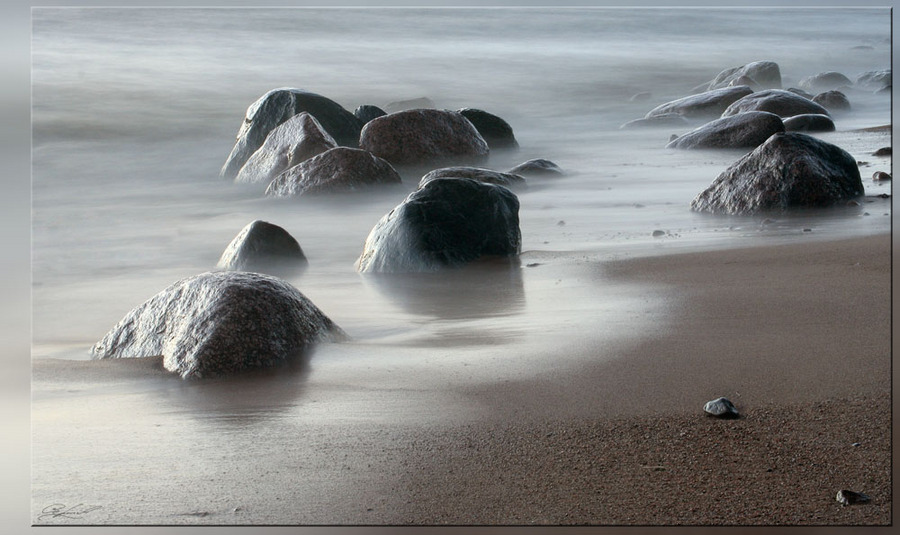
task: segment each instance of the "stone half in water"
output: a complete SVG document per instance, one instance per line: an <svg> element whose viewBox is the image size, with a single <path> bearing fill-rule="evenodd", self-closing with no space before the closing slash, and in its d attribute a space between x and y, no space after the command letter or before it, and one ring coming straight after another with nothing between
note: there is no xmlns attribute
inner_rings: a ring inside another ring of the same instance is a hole
<svg viewBox="0 0 900 535"><path fill-rule="evenodd" d="M255 220L244 227L225 249L217 265L218 268L229 271L247 271L268 273L273 275L292 274L306 267L309 263L298 242L282 227L260 220Z"/></svg>
<svg viewBox="0 0 900 535"><path fill-rule="evenodd" d="M298 290L283 280L257 273L239 272L208 272L176 282L130 312L91 349L92 359L148 357L162 355L164 368L185 378L197 378L227 374L247 369L274 365L300 353L306 347L317 342L345 340L347 335Z"/></svg>

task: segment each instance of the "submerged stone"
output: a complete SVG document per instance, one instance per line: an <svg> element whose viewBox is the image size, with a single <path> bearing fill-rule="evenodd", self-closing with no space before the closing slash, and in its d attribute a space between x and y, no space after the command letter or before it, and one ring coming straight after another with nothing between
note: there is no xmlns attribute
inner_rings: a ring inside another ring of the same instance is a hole
<svg viewBox="0 0 900 535"><path fill-rule="evenodd" d="M753 93L752 88L745 86L735 86L711 90L702 93L681 98L658 106L646 114L645 119L673 114L689 118L710 118L720 116L729 105L738 100Z"/></svg>
<svg viewBox="0 0 900 535"><path fill-rule="evenodd" d="M807 132L827 132L835 130L835 125L833 121L829 116L818 114L802 114L783 119L783 123L786 131Z"/></svg>
<svg viewBox="0 0 900 535"><path fill-rule="evenodd" d="M471 108L464 108L457 111L472 123L487 143L490 149L511 149L518 148L518 143L514 135L512 127L503 119L497 116L482 110Z"/></svg>
<svg viewBox="0 0 900 535"><path fill-rule="evenodd" d="M276 274L287 273L304 267L309 263L298 242L282 227L260 220L255 220L243 228L225 249L217 265L218 268L230 271L246 271Z"/></svg>
<svg viewBox="0 0 900 535"><path fill-rule="evenodd" d="M782 88L782 82L780 69L777 63L770 61L756 61L737 67L723 70L709 83L708 90L726 87L733 84L743 78L748 78L761 88Z"/></svg>
<svg viewBox="0 0 900 535"><path fill-rule="evenodd" d="M763 111L776 114L781 117L787 117L804 114L815 114L830 115L826 109L820 105L795 93L784 90L771 89L750 94L735 101L722 113L723 117L731 116L750 111Z"/></svg>
<svg viewBox="0 0 900 535"><path fill-rule="evenodd" d="M355 191L375 186L401 184L401 177L388 162L364 150L344 147L338 147L311 158L281 173L271 182L266 190L266 195L275 197L296 196L305 194L336 193Z"/></svg>
<svg viewBox="0 0 900 535"><path fill-rule="evenodd" d="M733 116L717 119L679 137L668 144L666 148L685 149L750 148L758 146L764 142L772 135L785 130L782 120L776 115L765 112L747 112Z"/></svg>
<svg viewBox="0 0 900 535"><path fill-rule="evenodd" d="M422 177L418 187L421 188L428 182L437 178L446 178L450 177L467 178L475 180L479 182L499 185L513 188L526 186L525 179L519 175L508 173L504 173L483 168L473 167L447 167L431 171Z"/></svg>
<svg viewBox="0 0 900 535"><path fill-rule="evenodd" d="M508 170L507 173L522 176L560 176L566 173L555 163L547 159L535 158L522 163Z"/></svg>

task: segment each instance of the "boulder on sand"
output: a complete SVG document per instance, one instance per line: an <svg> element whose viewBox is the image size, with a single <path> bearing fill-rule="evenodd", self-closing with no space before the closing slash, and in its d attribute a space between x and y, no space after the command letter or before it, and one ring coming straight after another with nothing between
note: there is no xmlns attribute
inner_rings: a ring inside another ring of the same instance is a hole
<svg viewBox="0 0 900 535"><path fill-rule="evenodd" d="M767 140L773 134L785 131L781 118L776 115L766 112L747 112L733 116L717 119L679 137L669 143L666 147L680 149L752 148L758 146Z"/></svg>
<svg viewBox="0 0 900 535"><path fill-rule="evenodd" d="M292 272L306 266L308 262L298 242L282 227L260 220L255 220L244 227L225 249L217 265L218 268L230 271L246 271L276 274Z"/></svg>
<svg viewBox="0 0 900 535"><path fill-rule="evenodd" d="M279 174L267 187L265 195L275 197L296 196L307 194L348 192L379 185L401 184L401 178L395 169L386 161L364 150L344 147L336 147L305 161Z"/></svg>
<svg viewBox="0 0 900 535"><path fill-rule="evenodd" d="M776 114L781 117L787 117L804 114L817 114L830 115L826 109L820 105L793 92L784 90L771 89L750 94L735 101L722 113L723 117L731 116L750 111L764 111Z"/></svg>
<svg viewBox="0 0 900 535"><path fill-rule="evenodd" d="M472 123L487 143L490 149L514 149L519 147L517 140L515 138L512 127L503 119L497 116L482 110L471 108L464 108L457 111Z"/></svg>
<svg viewBox="0 0 900 535"><path fill-rule="evenodd" d="M238 172L235 182L246 183L269 182L285 170L323 152L338 146L334 139L325 131L313 116L305 112L301 112L275 128L271 131L260 148L256 150Z"/></svg>
<svg viewBox="0 0 900 535"><path fill-rule="evenodd" d="M458 112L446 110L422 109L415 109L394 113L373 119L363 127L360 137L360 147L395 165L419 165L440 162L461 162L472 163L485 160L490 152L487 143L471 122Z"/></svg>
<svg viewBox="0 0 900 535"><path fill-rule="evenodd" d="M692 201L691 208L696 211L731 214L752 214L763 211L782 211L793 208L825 207L850 200L865 194L856 161L850 154L838 147L801 133L790 132L774 135L763 144L734 163L717 177L710 186Z"/></svg>
<svg viewBox="0 0 900 535"><path fill-rule="evenodd" d="M376 224L368 236L362 253L356 264L359 272L428 272L450 267L458 267L484 256L514 257L520 252L521 240L518 215L519 205L517 197L507 188L464 178L439 178L430 181L410 195Z"/></svg>
<svg viewBox="0 0 900 535"><path fill-rule="evenodd" d="M447 167L431 171L422 177L417 187L421 188L428 182L437 178L445 178L452 177L472 179L484 183L495 184L511 188L522 187L526 186L525 180L522 176L509 173L504 173L488 169L475 167Z"/></svg>
<svg viewBox="0 0 900 535"><path fill-rule="evenodd" d="M271 90L248 107L244 120L238 132L236 142L220 173L221 177L230 179L235 178L240 169L250 157L263 143L270 132L277 126L301 112L305 111L314 116L323 128L339 145L355 147L358 141L361 125L358 119L351 113L335 102L323 96L300 89L288 88Z"/></svg>
<svg viewBox="0 0 900 535"><path fill-rule="evenodd" d="M669 114L676 114L688 118L711 118L720 116L726 108L734 102L752 93L752 88L745 86L733 86L707 91L702 93L681 98L658 106L646 114L645 118L649 119L653 117Z"/></svg>
<svg viewBox="0 0 900 535"><path fill-rule="evenodd" d="M226 374L247 369L274 365L297 355L307 346L321 341L339 341L346 338L345 333L299 291L285 281L257 273L221 271L204 273L176 282L130 312L91 349L92 359L151 357L162 355L164 368L185 378L198 378Z"/></svg>

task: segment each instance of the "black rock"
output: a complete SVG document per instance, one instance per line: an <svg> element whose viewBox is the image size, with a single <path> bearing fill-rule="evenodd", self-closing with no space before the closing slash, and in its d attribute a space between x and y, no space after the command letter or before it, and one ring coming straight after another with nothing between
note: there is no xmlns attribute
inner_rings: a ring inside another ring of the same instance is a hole
<svg viewBox="0 0 900 535"><path fill-rule="evenodd" d="M766 112L747 112L733 116L717 119L677 138L668 144L666 148L685 149L739 148L753 148L763 143L772 135L779 132L784 132L785 128L779 116Z"/></svg>
<svg viewBox="0 0 900 535"><path fill-rule="evenodd" d="M829 116L818 114L802 114L783 119L783 123L786 131L807 132L827 132L835 130L835 125L833 121Z"/></svg>
<svg viewBox="0 0 900 535"><path fill-rule="evenodd" d="M464 108L457 111L472 123L487 143L490 149L513 149L519 147L512 128L505 120L497 116L482 110L470 108Z"/></svg>
<svg viewBox="0 0 900 535"><path fill-rule="evenodd" d="M256 273L220 271L201 274L176 282L130 312L91 349L92 359L151 357L162 355L164 368L185 378L199 378L231 373L246 369L274 365L297 355L306 347L317 342L343 340L346 334L293 286L279 279Z"/></svg>
<svg viewBox="0 0 900 535"><path fill-rule="evenodd" d="M849 110L851 106L849 101L845 94L836 90L831 90L816 95L812 100L817 103L830 110Z"/></svg>
<svg viewBox="0 0 900 535"><path fill-rule="evenodd" d="M468 178L479 182L499 185L511 188L522 188L526 186L525 179L519 175L508 173L504 173L488 169L475 167L447 167L430 171L430 172L423 176L419 183L418 187L421 188L429 181L439 178Z"/></svg>
<svg viewBox="0 0 900 535"><path fill-rule="evenodd" d="M892 155L892 147L884 147L879 149L873 153L874 156L883 157L893 156Z"/></svg>
<svg viewBox="0 0 900 535"><path fill-rule="evenodd" d="M354 116L359 120L361 125L363 125L375 118L386 115L388 113L376 106L372 105L361 105L354 110Z"/></svg>
<svg viewBox="0 0 900 535"><path fill-rule="evenodd" d="M874 181L888 181L892 180L892 175L888 173L882 171L878 171L873 174L873 177L872 177Z"/></svg>
<svg viewBox="0 0 900 535"><path fill-rule="evenodd" d="M234 181L240 183L252 183L263 182L268 183L283 171L308 159L338 146L334 139L325 131L313 116L305 112L301 112L278 126L271 131L260 148L255 151L241 168Z"/></svg>
<svg viewBox="0 0 900 535"><path fill-rule="evenodd" d="M704 410L708 415L726 419L739 417L739 413L738 411L731 401L724 397L719 398L708 402L704 405Z"/></svg>
<svg viewBox="0 0 900 535"><path fill-rule="evenodd" d="M266 195L274 197L297 196L305 194L334 193L355 191L375 186L401 184L401 178L395 169L386 161L364 150L344 147L338 147L311 158L281 173L271 182L266 190Z"/></svg>
<svg viewBox="0 0 900 535"><path fill-rule="evenodd" d="M824 107L808 99L789 91L773 89L769 89L744 96L734 102L722 113L723 117L731 116L750 111L764 111L776 114L781 117L787 117L804 114L817 114L830 115Z"/></svg>
<svg viewBox="0 0 900 535"><path fill-rule="evenodd" d="M753 93L752 89L747 86L735 86L716 89L674 100L658 106L646 114L645 118L671 114L675 114L690 118L711 118L720 116L732 103Z"/></svg>
<svg viewBox="0 0 900 535"><path fill-rule="evenodd" d="M267 273L275 275L287 274L306 266L308 262L298 242L282 227L260 220L255 220L243 228L225 249L217 265L218 268L230 271L245 271Z"/></svg>
<svg viewBox="0 0 900 535"><path fill-rule="evenodd" d="M523 176L560 176L565 174L563 170L556 164L549 160L537 158L529 160L518 165L507 171L506 173Z"/></svg>
<svg viewBox="0 0 900 535"><path fill-rule="evenodd" d="M731 214L753 214L761 211L780 210L801 207L821 207L844 203L865 194L855 159L843 149L804 134L791 132L772 136L762 145L740 159L718 176L709 187L692 201L691 208L696 211Z"/></svg>
<svg viewBox="0 0 900 535"><path fill-rule="evenodd" d="M507 188L464 178L439 178L427 182L422 188L412 193L400 204L383 217L370 232L357 265L359 272L425 272L460 266L484 256L513 257L520 253L521 239L518 216L519 204L517 197Z"/></svg>
<svg viewBox="0 0 900 535"><path fill-rule="evenodd" d="M290 118L304 111L312 115L338 144L353 147L357 145L361 127L359 120L351 113L335 102L323 96L300 89L284 88L270 91L248 107L245 118L238 132L236 142L220 173L223 178L234 178L247 160L263 143L270 132L276 127Z"/></svg>

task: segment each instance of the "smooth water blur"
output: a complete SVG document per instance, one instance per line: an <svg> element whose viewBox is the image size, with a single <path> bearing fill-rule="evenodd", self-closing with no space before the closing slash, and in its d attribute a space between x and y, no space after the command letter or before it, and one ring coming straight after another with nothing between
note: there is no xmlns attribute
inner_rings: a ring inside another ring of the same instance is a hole
<svg viewBox="0 0 900 535"><path fill-rule="evenodd" d="M620 125L714 77L720 70L758 60L777 61L787 87L816 72L837 70L853 79L862 72L890 67L890 14L888 9L179 9L37 8L33 12L33 356L87 360L89 348L129 310L178 279L212 269L228 243L250 221L261 218L288 229L310 258L310 269L290 281L380 359L403 359L409 348L464 348L488 363L500 346L514 346L511 354L594 338L630 336L648 327L635 317L647 298L643 291L603 288L583 277L602 260L632 255L877 233L889 230L889 200L818 214L778 218L720 218L690 213L690 203L741 151L665 151L671 129L619 130ZM325 95L349 109L427 96L440 108L477 107L505 118L513 127L521 150L493 153L487 166L503 171L529 158L548 158L570 172L565 178L532 179L520 194L523 264L511 274L428 280L382 281L355 273L353 265L373 224L411 191L422 174L404 173L404 186L365 196L282 200L264 199L260 187L238 186L217 178L248 105L270 89L290 86ZM870 157L871 151L890 144L890 133L860 136L848 130L890 124L890 96L850 90L853 111L836 116L839 132L822 136L870 163L861 169L869 195L891 191L867 178L876 170L890 171L890 160ZM584 264L565 281L555 274L580 257ZM632 94L651 91L648 101L630 102Z"/></svg>

